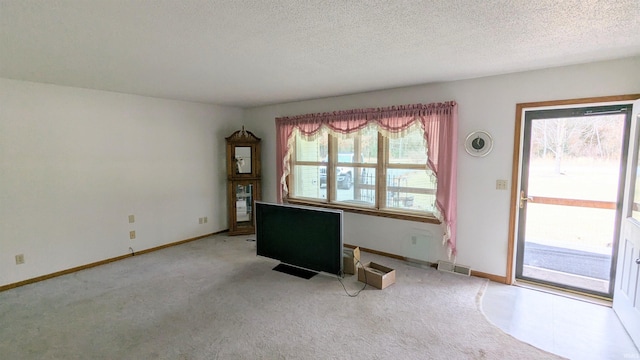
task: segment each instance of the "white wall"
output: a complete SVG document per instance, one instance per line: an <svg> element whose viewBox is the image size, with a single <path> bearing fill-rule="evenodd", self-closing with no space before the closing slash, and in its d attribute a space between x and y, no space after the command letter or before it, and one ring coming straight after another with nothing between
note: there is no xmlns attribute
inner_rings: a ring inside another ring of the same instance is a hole
<svg viewBox="0 0 640 360"><path fill-rule="evenodd" d="M506 276L510 191L495 190L496 179L511 179L516 103L640 93L640 57L626 59L445 83L427 85L254 108L245 111L245 122L248 128L263 139L263 199L269 201L276 201L275 146L275 117L328 111L418 103L428 103L454 100L459 103L458 210L458 262L478 271L501 276ZM442 230L438 226L345 213L345 242L351 244L421 260L432 261L446 258L446 253L440 244ZM491 133L495 141L493 152L484 158L474 158L465 153L462 145L467 133L481 128ZM411 236L417 237L416 245L411 244Z"/></svg>
<svg viewBox="0 0 640 360"><path fill-rule="evenodd" d="M510 192L495 190L495 179L511 179L515 104L522 102L640 93L640 57L462 81L427 85L255 108L249 110L10 80L0 78L0 286L126 254L131 246L136 251L226 229L225 155L224 138L244 124L262 140L263 199L275 202L275 117L336 110L455 100L459 103L458 240L458 262L490 274L505 276ZM346 213L345 242L429 262L447 257L440 243L441 229L433 225ZM495 139L494 151L485 158L472 158L463 151L462 142L467 133L478 128L489 131ZM15 254L25 254L26 264L15 265ZM209 224L198 225L198 217L209 217ZM129 230L136 230L137 240L129 240ZM129 214L137 216L134 224L127 223ZM411 245L411 237L416 237L417 245Z"/></svg>
<svg viewBox="0 0 640 360"><path fill-rule="evenodd" d="M242 109L135 96L107 92L0 79L0 286L126 254L131 246L136 251L227 229L225 177L225 138L240 127L243 115ZM15 265L15 254L25 254L25 265ZM207 216L209 223L198 225L198 218ZM136 230L137 239L129 240L129 230ZM135 224L128 224L129 214L135 215Z"/></svg>

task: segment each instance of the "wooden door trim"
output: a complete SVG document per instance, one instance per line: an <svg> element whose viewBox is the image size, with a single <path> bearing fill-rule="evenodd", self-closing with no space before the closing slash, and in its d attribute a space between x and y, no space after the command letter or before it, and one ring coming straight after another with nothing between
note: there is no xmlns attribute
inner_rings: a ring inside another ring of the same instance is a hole
<svg viewBox="0 0 640 360"><path fill-rule="evenodd" d="M640 99L640 94L631 94L627 95L623 95L583 98L523 103L516 104L515 125L512 168L510 213L507 254L506 284L512 284L514 280L514 255L516 235L516 221L518 212L519 194L519 188L520 158L520 150L522 126L522 117L524 109L549 107L558 107L568 105L576 105L605 103L625 101L632 101Z"/></svg>

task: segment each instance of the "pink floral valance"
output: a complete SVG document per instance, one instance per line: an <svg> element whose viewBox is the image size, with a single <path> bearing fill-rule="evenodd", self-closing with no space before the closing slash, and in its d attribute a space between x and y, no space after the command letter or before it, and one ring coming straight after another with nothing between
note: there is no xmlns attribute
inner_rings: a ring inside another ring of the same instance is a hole
<svg viewBox="0 0 640 360"><path fill-rule="evenodd" d="M293 135L296 129L304 136L312 136L325 127L334 133L345 134L356 132L374 123L379 129L390 134L401 133L418 122L423 130L427 150L428 168L432 170L437 177L436 204L439 211L438 216L445 227L444 240L447 244L451 254L456 255L455 238L457 181L456 177L457 157L457 104L453 101L442 103L416 104L377 108L370 108L310 114L276 118L278 193L278 201L282 201L287 192L286 179L289 173L290 155L292 151Z"/></svg>

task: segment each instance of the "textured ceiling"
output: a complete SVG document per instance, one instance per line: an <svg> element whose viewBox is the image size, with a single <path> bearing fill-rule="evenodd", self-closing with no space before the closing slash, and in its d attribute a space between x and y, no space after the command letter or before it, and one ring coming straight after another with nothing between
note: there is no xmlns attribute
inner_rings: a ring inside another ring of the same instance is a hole
<svg viewBox="0 0 640 360"><path fill-rule="evenodd" d="M414 1L406 0L317 0L313 1L255 0L0 0L0 77L176 99L245 107L476 77L640 55L640 0L515 0L507 1L449 0Z"/></svg>

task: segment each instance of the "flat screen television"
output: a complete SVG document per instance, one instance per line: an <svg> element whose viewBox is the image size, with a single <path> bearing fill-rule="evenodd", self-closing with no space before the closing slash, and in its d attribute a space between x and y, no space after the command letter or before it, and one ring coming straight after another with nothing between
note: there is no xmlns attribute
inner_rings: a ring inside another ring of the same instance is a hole
<svg viewBox="0 0 640 360"><path fill-rule="evenodd" d="M313 207L257 202L255 204L256 237L257 255L278 260L285 264L319 272L324 272L338 275L342 273L343 231L343 211Z"/></svg>

